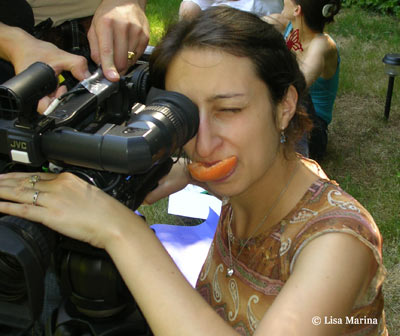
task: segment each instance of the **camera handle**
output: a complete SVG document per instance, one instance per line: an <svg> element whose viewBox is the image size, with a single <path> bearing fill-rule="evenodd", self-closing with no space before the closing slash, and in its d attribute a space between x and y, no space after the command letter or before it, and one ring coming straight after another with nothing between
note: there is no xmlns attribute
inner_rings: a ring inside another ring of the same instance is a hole
<svg viewBox="0 0 400 336"><path fill-rule="evenodd" d="M104 321L90 319L76 311L74 316L68 312L74 309L74 308L68 300L62 303L53 313L46 325L45 336L124 336L128 335L137 336L151 336L153 335L147 323L141 313L138 309L134 310L133 313L128 316L124 315L118 316L114 316L108 320L102 320Z"/></svg>

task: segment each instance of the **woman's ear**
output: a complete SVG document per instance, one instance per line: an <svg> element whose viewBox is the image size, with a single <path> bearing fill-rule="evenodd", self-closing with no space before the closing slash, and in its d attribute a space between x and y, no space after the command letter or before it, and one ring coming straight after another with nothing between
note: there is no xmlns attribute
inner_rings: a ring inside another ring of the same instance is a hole
<svg viewBox="0 0 400 336"><path fill-rule="evenodd" d="M296 16L300 16L302 13L302 9L301 5L297 4L299 5L296 5L293 15L296 17Z"/></svg>
<svg viewBox="0 0 400 336"><path fill-rule="evenodd" d="M298 95L296 88L292 85L290 85L284 97L278 107L277 120L277 128L281 131L287 128L297 109Z"/></svg>

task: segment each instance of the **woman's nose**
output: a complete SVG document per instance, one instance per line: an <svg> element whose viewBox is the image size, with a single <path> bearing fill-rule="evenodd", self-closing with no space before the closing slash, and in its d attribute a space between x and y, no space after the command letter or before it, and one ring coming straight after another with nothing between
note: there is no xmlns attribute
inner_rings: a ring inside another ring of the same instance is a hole
<svg viewBox="0 0 400 336"><path fill-rule="evenodd" d="M200 122L198 132L196 136L196 152L199 157L206 159L211 158L213 153L222 143L222 139L218 132L216 125L213 124L210 116L204 113L200 113Z"/></svg>

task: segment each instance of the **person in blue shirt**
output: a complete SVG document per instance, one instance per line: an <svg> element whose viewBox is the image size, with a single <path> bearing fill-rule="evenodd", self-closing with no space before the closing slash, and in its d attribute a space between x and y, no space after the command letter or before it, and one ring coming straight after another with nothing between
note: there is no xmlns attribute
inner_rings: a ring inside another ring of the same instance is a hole
<svg viewBox="0 0 400 336"><path fill-rule="evenodd" d="M325 25L333 21L335 15L340 11L340 0L285 0L283 11L279 14L274 14L265 19L275 25L284 35L288 48L295 53L301 69L306 79L312 104L307 107L315 125L309 137L309 156L319 161L325 153L328 139L328 126L332 119L332 112L338 89L340 65L339 51L335 42L330 35L324 32Z"/></svg>

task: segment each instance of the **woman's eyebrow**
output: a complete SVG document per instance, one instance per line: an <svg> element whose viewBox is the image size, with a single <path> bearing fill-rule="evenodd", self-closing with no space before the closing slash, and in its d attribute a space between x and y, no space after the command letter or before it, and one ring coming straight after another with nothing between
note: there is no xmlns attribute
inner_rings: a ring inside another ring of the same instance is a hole
<svg viewBox="0 0 400 336"><path fill-rule="evenodd" d="M243 97L246 95L243 93L226 93L222 94L218 94L213 96L206 100L211 101L213 101L221 99L228 99L238 97Z"/></svg>

